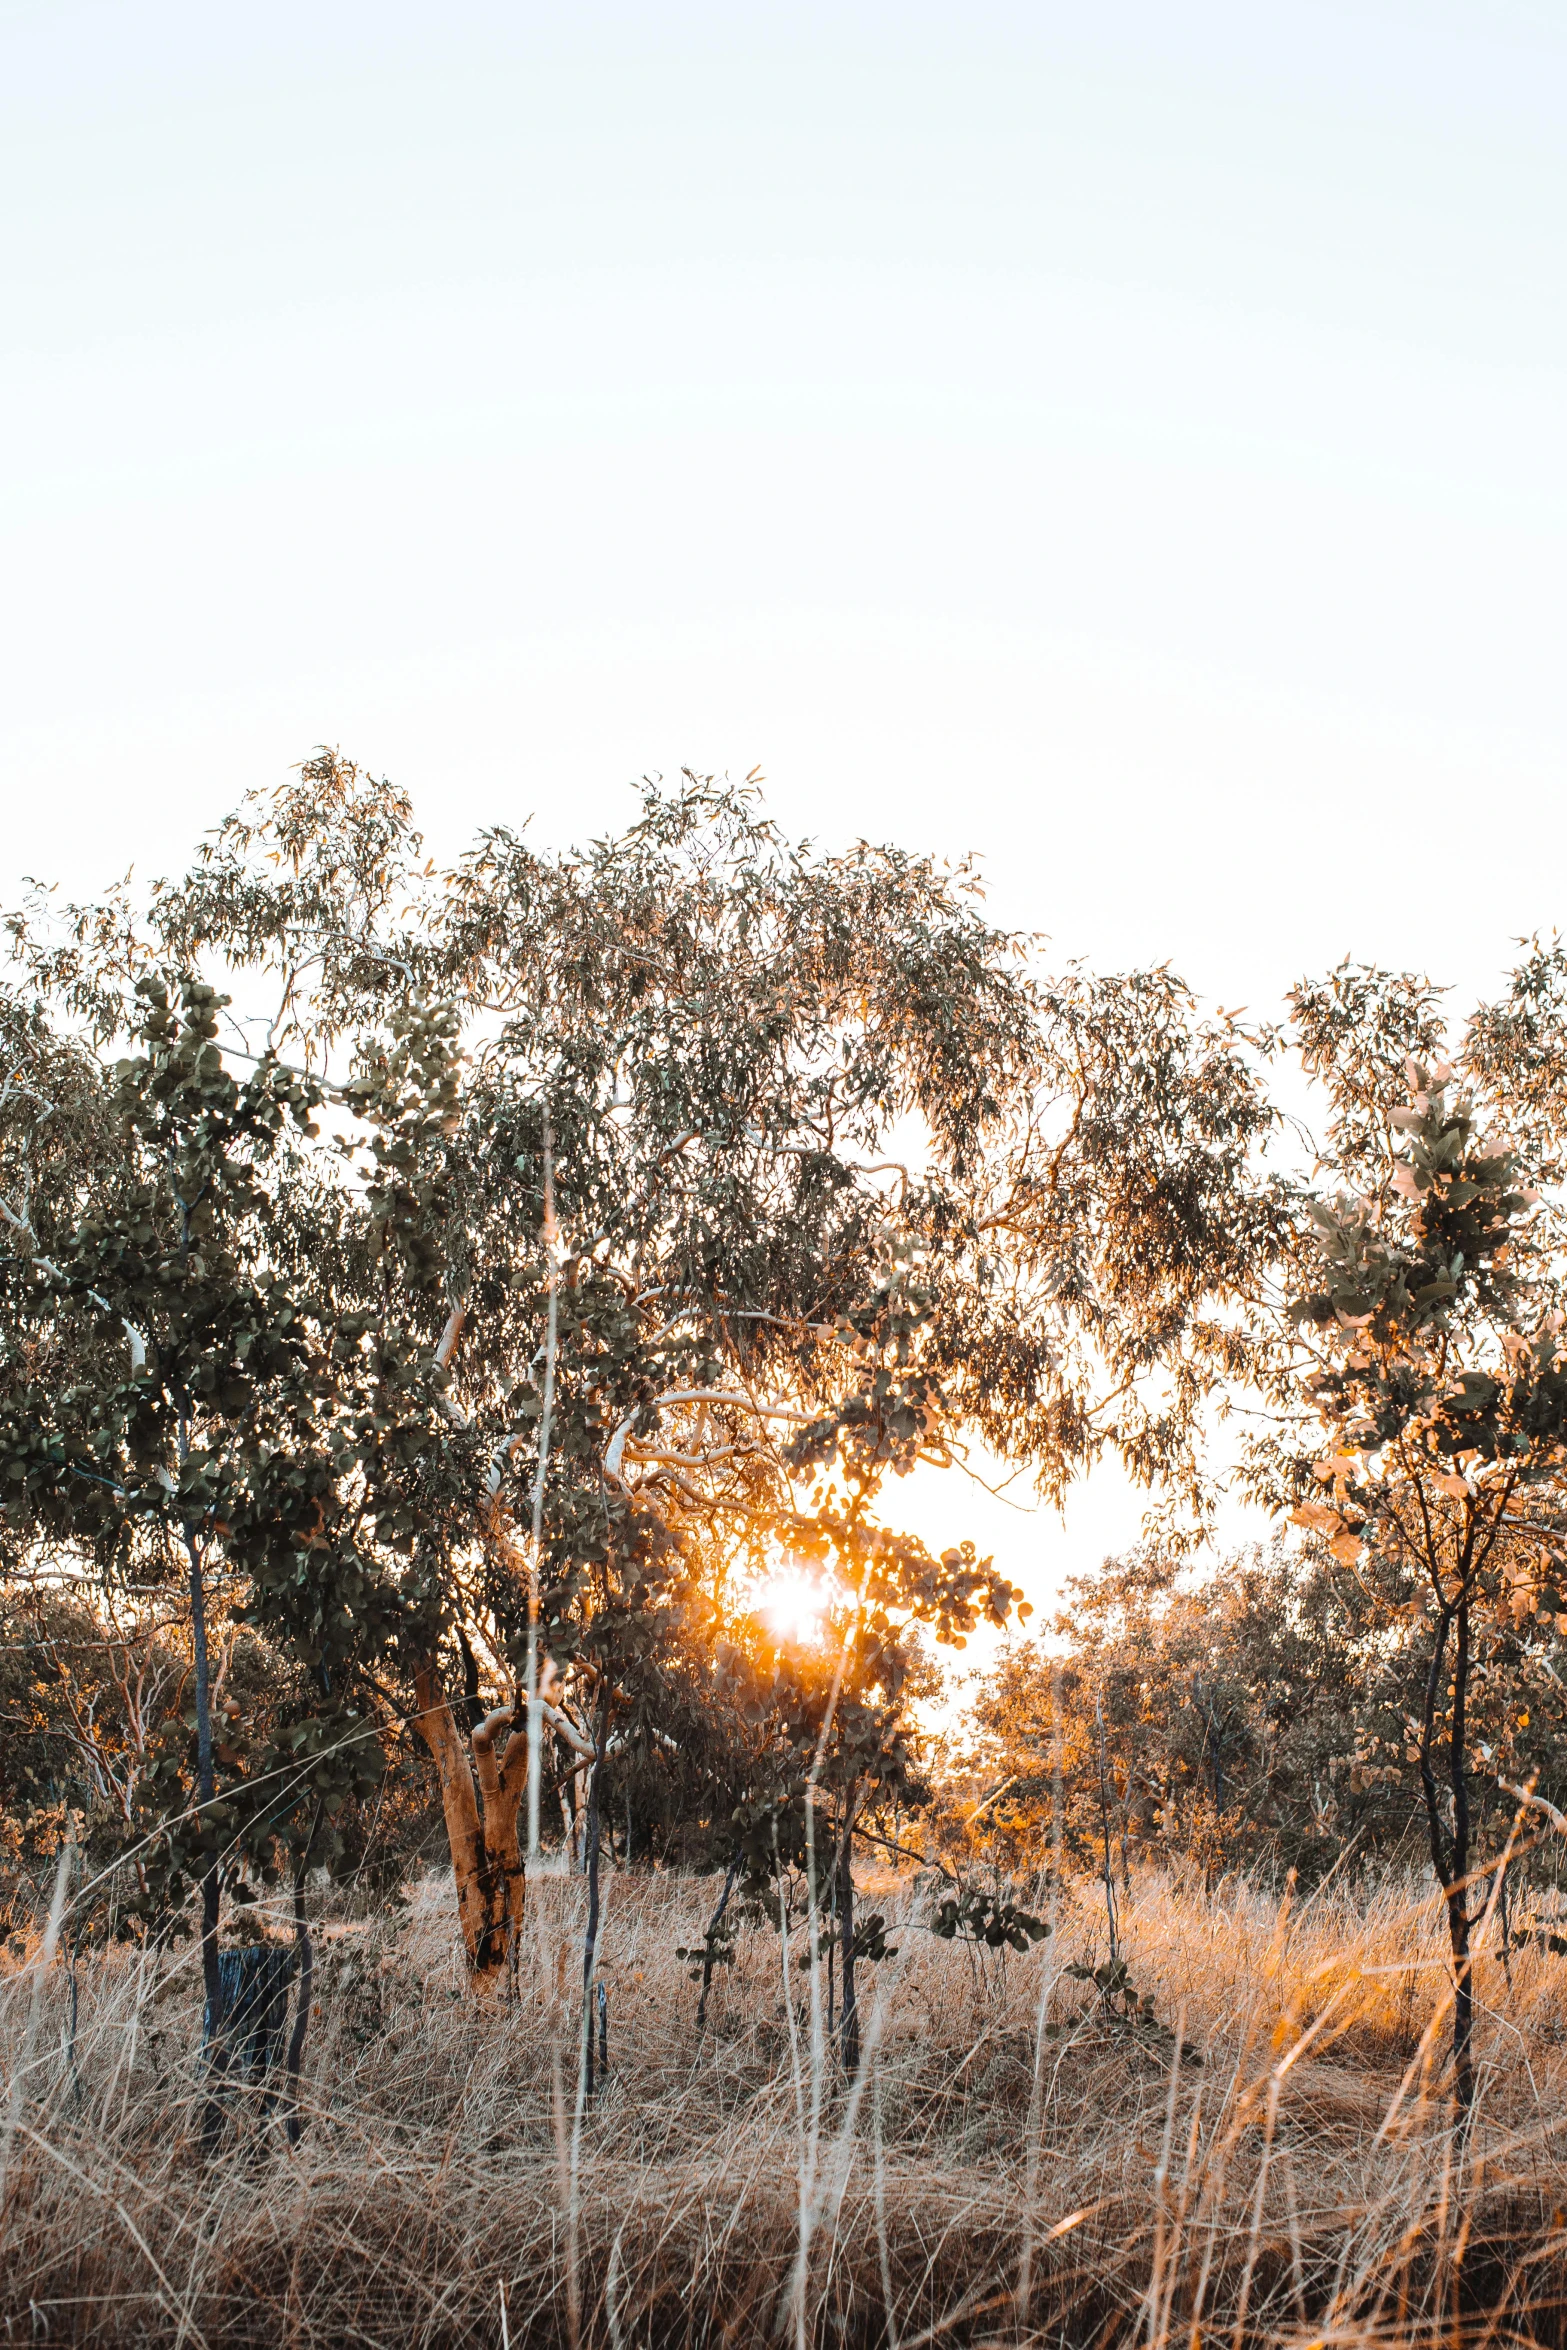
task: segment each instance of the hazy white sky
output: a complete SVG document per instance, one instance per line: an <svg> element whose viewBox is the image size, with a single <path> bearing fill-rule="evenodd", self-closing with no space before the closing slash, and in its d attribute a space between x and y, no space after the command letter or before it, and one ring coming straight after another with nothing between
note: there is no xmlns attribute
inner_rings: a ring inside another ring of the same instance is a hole
<svg viewBox="0 0 1567 2350"><path fill-rule="evenodd" d="M553 839L616 823L645 768L764 769L781 819L832 841L860 831L987 858L994 910L1102 963L1171 956L1206 993L1256 1006L1349 949L1487 986L1517 935L1562 914L1564 359L1567 355L1567 11L1521 0L989 5L536 5L274 0L267 8L0 0L0 209L6 528L0 606L4 898L25 868L82 886L175 863L196 831L325 738L413 788L436 846L530 811ZM1109 1494L1078 1519L1074 1555L1125 1521ZM992 1512L995 1538L1044 1530Z"/></svg>

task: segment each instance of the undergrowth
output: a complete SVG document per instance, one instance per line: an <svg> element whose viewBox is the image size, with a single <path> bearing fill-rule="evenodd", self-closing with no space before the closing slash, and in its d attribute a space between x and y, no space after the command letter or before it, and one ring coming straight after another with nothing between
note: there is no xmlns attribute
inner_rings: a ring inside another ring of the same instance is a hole
<svg viewBox="0 0 1567 2350"><path fill-rule="evenodd" d="M291 2150L263 2092L235 2089L222 2152L202 2159L198 1965L191 1947L77 1956L12 1943L0 1976L0 2043L5 2069L0 2310L10 2342L213 2345L578 2345L580 2350L757 2343L920 2350L923 2344L1396 2343L1563 2339L1567 2293L1567 1963L1541 1939L1481 1961L1480 2101L1467 2137L1455 2136L1441 2073L1447 1976L1433 1904L1406 1883L1285 1902L1237 1880L1209 1891L1148 1876L1126 1909L1122 1955L1159 2028L1128 2027L1126 1996L1106 1997L1102 1907L1087 1885L1057 1897L1054 1936L1036 1948L959 1948L928 1930L929 1898L890 1876L874 1889L893 1945L860 1993L865 2055L857 2081L841 2079L796 1932L786 2002L777 1933L747 1929L714 1984L702 2033L682 1951L700 1943L714 1885L670 1876L611 1879L601 1943L609 2074L590 2102L578 2066L583 1885L547 1874L532 1881L514 2002L476 2005L462 1983L448 1885L426 1880L388 1917L321 1917L301 2142Z"/></svg>

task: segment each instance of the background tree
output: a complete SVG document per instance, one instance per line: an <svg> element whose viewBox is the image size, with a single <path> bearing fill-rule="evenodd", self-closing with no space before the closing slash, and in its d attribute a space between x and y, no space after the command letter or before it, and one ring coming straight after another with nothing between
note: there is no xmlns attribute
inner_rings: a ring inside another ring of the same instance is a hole
<svg viewBox="0 0 1567 2350"><path fill-rule="evenodd" d="M1359 1580L1314 1538L1302 1544L1279 1538L1217 1561L1173 1558L1149 1544L1067 1584L1050 1652L1028 1641L1006 1651L977 1693L971 1719L976 1741L960 1762L968 1808L995 1789L964 1841L1007 1868L1026 1867L1060 1837L1063 1854L1081 1868L1101 1867L1100 1731L1103 1727L1115 1872L1121 1883L1137 1861L1194 1863L1208 1877L1232 1867L1315 1882L1350 1851L1385 1859L1405 1841L1412 1820L1410 1784L1383 1765L1375 1729L1418 1686L1418 1670L1387 1643L1384 1617Z"/></svg>

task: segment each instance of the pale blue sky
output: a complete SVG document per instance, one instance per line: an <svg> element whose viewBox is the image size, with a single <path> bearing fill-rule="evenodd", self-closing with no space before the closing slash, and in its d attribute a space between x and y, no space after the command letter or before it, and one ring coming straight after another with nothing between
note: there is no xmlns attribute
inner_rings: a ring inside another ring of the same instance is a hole
<svg viewBox="0 0 1567 2350"><path fill-rule="evenodd" d="M0 581L5 897L25 867L83 886L177 860L194 831L325 737L412 787L439 847L500 816L563 838L616 822L641 769L761 767L791 830L883 834L988 858L996 910L1104 963L1168 955L1222 1001L1268 1005L1296 972L1352 949L1486 985L1515 934L1561 915L1567 11L1541 5L1251 5L673 6L11 4L0 6L0 191L6 559Z"/></svg>

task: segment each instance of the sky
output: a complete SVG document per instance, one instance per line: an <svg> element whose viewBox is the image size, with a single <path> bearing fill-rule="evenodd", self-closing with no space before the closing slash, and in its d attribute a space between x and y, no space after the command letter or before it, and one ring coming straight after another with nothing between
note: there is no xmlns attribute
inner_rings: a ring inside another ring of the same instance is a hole
<svg viewBox="0 0 1567 2350"><path fill-rule="evenodd" d="M1567 176L1567 11L1523 0L957 5L556 5L275 0L265 9L0 0L1 901L31 872L78 890L179 865L197 833L325 740L410 788L437 853L497 820L563 843L624 821L642 772L761 770L785 828L836 844L861 834L984 859L992 912L1104 967L1169 958L1209 998L1271 1012L1294 977L1354 953L1450 979L1458 1006L1497 984L1514 938L1561 919ZM935 1534L972 1530L1039 1588L1136 1528L1125 1491L1100 1479L1063 1530L947 1484L920 1499Z"/></svg>

